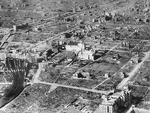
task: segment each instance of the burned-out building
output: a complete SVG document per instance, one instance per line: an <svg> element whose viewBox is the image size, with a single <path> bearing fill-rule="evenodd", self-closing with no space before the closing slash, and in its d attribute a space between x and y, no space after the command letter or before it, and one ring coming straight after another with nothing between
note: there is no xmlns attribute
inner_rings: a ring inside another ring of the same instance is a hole
<svg viewBox="0 0 150 113"><path fill-rule="evenodd" d="M105 96L104 94L103 99L104 99L102 103L102 104L99 105L99 109L98 107L97 110L93 113L123 113L125 109L126 110L131 104L131 95L130 91L126 90L126 91L117 92L109 96Z"/></svg>
<svg viewBox="0 0 150 113"><path fill-rule="evenodd" d="M94 60L94 55L93 57L94 51L91 49L87 50L84 43L80 42L79 43L70 45L66 45L66 47L65 45L66 51L71 51L75 52L78 56L79 59L84 60Z"/></svg>
<svg viewBox="0 0 150 113"><path fill-rule="evenodd" d="M80 52L80 51L85 49L85 45L81 42L77 43L73 44L74 43L70 44L69 44L65 46L67 52L68 51L72 51L76 53Z"/></svg>

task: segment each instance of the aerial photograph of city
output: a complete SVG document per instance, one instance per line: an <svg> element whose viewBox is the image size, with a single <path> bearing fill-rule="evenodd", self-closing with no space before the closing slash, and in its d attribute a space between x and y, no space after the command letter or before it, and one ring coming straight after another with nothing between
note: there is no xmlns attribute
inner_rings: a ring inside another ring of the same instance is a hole
<svg viewBox="0 0 150 113"><path fill-rule="evenodd" d="M0 113L150 113L150 0L0 0Z"/></svg>

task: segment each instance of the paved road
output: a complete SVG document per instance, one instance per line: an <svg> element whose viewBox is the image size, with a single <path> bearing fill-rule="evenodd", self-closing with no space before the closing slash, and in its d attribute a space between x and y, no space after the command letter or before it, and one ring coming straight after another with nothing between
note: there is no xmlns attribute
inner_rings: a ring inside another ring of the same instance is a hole
<svg viewBox="0 0 150 113"><path fill-rule="evenodd" d="M38 46L40 44L44 43L49 40L51 40L55 38L57 38L62 34L66 33L67 32L73 31L74 30L78 28L76 27L72 27L74 28L71 28L68 30L55 35L47 39L36 44L35 45L34 47ZM90 11L104 7L111 5L108 3L109 4L105 4L99 5L99 8L93 8L89 9L79 12L77 12L72 15L71 16L77 16L77 15L86 13ZM37 25L38 26L42 26L46 24L49 24L47 23L49 22ZM70 17L70 16L66 16L69 17ZM57 17L57 16L56 15L56 17ZM53 17L52 16L52 18L53 18Z"/></svg>
<svg viewBox="0 0 150 113"><path fill-rule="evenodd" d="M138 63L132 71L128 74L130 76L126 78L122 80L122 81L118 86L118 87L116 88L121 89L125 86L127 85L128 81L130 81L136 74L143 64L150 56L150 51L146 53L144 59L143 57L142 62Z"/></svg>
<svg viewBox="0 0 150 113"><path fill-rule="evenodd" d="M30 49L35 48L40 45L42 44L42 45L48 41L51 41L55 39L59 39L60 37L59 36L65 33L71 32L71 31L79 29L78 26L76 27L71 28L66 31L62 32L58 34L56 34L53 36L43 41L41 41L38 43L37 43L34 45L28 48L25 49Z"/></svg>
<svg viewBox="0 0 150 113"><path fill-rule="evenodd" d="M105 82L111 78L108 78L106 79L102 82L93 88L94 89L98 88L97 87L101 85Z"/></svg>
<svg viewBox="0 0 150 113"><path fill-rule="evenodd" d="M11 85L13 83L9 82L3 82L5 83L0 83L0 85Z"/></svg>
<svg viewBox="0 0 150 113"><path fill-rule="evenodd" d="M34 80L30 83L33 84L37 83L38 85L38 83L47 85L51 85L53 87L62 87L75 89L87 91L98 93L106 94L109 92L105 91L99 91L94 89L90 89L86 88L73 86L60 84L55 83L51 83L45 82L38 80L38 78L42 70L42 64L43 66L42 62L40 65L39 63L39 69L38 69L36 74L34 75L33 79Z"/></svg>
<svg viewBox="0 0 150 113"><path fill-rule="evenodd" d="M97 93L105 94L109 94L108 93L107 91L103 91L92 89L85 88L81 87L72 86L68 85L64 85L55 83L51 83L39 81L36 83L48 85L52 85L56 87L62 87L74 89L86 91Z"/></svg>
<svg viewBox="0 0 150 113"><path fill-rule="evenodd" d="M131 59L130 57L130 60L120 68L117 72L113 74L113 76L118 72L128 65L128 64ZM101 85L105 82L111 78L109 78L105 80L94 88L94 89Z"/></svg>
<svg viewBox="0 0 150 113"><path fill-rule="evenodd" d="M37 64L39 65L39 68L33 78L33 80L31 84L36 83L39 81L38 79L42 70L42 63Z"/></svg>
<svg viewBox="0 0 150 113"><path fill-rule="evenodd" d="M40 64L39 65L39 69L38 69L36 74L34 75L33 80L31 83L31 84L40 83L41 84L50 85L55 88L60 87L70 88L80 90L93 92L98 93L106 94L109 92L105 91L101 91L93 89L91 89L80 87L73 86L60 84L54 83L50 83L41 81L38 79L40 74L42 70L42 67L43 63L42 63Z"/></svg>

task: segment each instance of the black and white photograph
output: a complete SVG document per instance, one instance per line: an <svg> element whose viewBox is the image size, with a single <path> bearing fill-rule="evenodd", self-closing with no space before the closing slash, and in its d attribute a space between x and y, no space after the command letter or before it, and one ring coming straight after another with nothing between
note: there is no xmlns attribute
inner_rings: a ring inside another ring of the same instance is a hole
<svg viewBox="0 0 150 113"><path fill-rule="evenodd" d="M0 0L0 113L150 113L150 0Z"/></svg>

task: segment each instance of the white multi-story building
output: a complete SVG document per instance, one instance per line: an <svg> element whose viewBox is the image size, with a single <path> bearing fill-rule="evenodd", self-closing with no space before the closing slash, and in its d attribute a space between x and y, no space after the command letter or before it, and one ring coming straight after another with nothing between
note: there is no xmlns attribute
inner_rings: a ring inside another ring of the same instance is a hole
<svg viewBox="0 0 150 113"><path fill-rule="evenodd" d="M80 51L78 55L78 58L84 60L94 60L93 53L95 53L91 50L82 50L84 51Z"/></svg>
<svg viewBox="0 0 150 113"><path fill-rule="evenodd" d="M95 52L91 50L85 50L85 44L84 44L81 42L76 45L67 45L65 46L66 50L67 51L71 51L76 53L77 55L78 53L78 58L82 60L94 60L93 53Z"/></svg>
<svg viewBox="0 0 150 113"><path fill-rule="evenodd" d="M85 49L85 45L81 42L76 45L67 45L65 46L66 50L67 51L71 51L77 53Z"/></svg>

